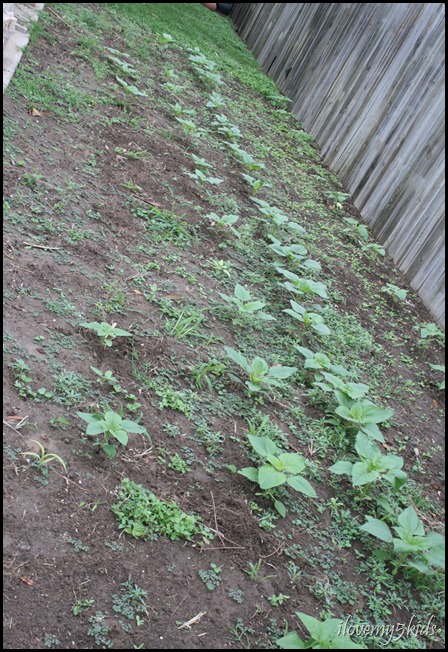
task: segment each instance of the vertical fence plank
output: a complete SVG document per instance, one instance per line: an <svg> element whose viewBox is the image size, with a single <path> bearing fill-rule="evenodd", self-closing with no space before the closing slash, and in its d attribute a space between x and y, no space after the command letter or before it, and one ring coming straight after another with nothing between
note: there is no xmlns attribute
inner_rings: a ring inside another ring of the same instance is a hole
<svg viewBox="0 0 448 652"><path fill-rule="evenodd" d="M342 180L364 218L416 290L439 324L445 325L444 256L444 170L445 104L444 100L445 32L443 3L245 3L235 5L233 17L238 32L254 53L263 69L273 77L281 91L292 100L291 110L320 145L324 159Z"/></svg>

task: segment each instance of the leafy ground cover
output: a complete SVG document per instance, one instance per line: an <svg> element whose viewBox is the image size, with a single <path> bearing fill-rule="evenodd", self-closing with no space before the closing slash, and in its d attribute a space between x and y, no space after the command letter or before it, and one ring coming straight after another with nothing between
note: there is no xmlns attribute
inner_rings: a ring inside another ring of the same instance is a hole
<svg viewBox="0 0 448 652"><path fill-rule="evenodd" d="M287 111L287 101L261 72L227 20L195 4L67 4L47 4L4 101L4 613L4 642L6 649L166 649L227 648L332 647L444 648L443 528L444 335L368 231L337 178L323 165L316 145Z"/></svg>

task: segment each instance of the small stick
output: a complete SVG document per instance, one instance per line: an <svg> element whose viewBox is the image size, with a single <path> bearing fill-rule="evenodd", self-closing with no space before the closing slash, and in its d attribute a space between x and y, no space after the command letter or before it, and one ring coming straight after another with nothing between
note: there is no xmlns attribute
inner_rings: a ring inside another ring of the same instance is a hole
<svg viewBox="0 0 448 652"><path fill-rule="evenodd" d="M45 250L58 250L61 248L57 247L52 247L35 244L27 242L23 242L24 245L29 247L42 249Z"/></svg>
<svg viewBox="0 0 448 652"><path fill-rule="evenodd" d="M191 625L192 625L200 621L200 619L208 612L203 611L198 614L194 617L188 621L184 622L183 624L178 627L178 629L181 629L186 628L191 629Z"/></svg>
<svg viewBox="0 0 448 652"><path fill-rule="evenodd" d="M74 482L61 474L54 469L52 469L54 473L61 477L65 480L67 484L70 483L74 484L75 486L81 490L86 493L90 493L87 490L81 487L75 482Z"/></svg>
<svg viewBox="0 0 448 652"><path fill-rule="evenodd" d="M11 429L17 434L21 435L21 433L17 429L7 422L8 421L3 420L3 424L7 426Z"/></svg>
<svg viewBox="0 0 448 652"><path fill-rule="evenodd" d="M217 521L216 508L213 494L214 493L210 492L212 500L214 516L214 520L216 529L216 533L217 533L221 541L221 544L223 544L223 536L219 531L219 529Z"/></svg>
<svg viewBox="0 0 448 652"><path fill-rule="evenodd" d="M285 545L284 543L281 543L279 547L276 549L270 554L266 556L259 556L263 559L266 559L272 556L280 551L282 552L283 549Z"/></svg>

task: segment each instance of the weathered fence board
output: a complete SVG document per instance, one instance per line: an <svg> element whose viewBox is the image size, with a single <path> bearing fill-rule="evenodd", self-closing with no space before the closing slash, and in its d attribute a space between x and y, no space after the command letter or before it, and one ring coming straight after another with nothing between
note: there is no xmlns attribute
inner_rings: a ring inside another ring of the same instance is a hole
<svg viewBox="0 0 448 652"><path fill-rule="evenodd" d="M439 324L445 324L444 184L445 103L444 99L445 41L444 4L435 3L237 3L232 15L239 34L247 43L265 71L273 77L281 91L292 100L291 110L320 145L324 159L342 181L369 226L416 290Z"/></svg>

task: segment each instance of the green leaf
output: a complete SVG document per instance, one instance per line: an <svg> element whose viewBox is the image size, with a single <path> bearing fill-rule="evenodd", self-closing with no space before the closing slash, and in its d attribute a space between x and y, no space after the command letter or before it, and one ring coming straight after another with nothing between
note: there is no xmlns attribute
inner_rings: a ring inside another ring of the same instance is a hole
<svg viewBox="0 0 448 652"><path fill-rule="evenodd" d="M359 456L366 459L371 460L376 455L380 454L380 450L376 445L372 443L371 439L367 436L361 431L359 431L356 437L355 444L355 448Z"/></svg>
<svg viewBox="0 0 448 652"><path fill-rule="evenodd" d="M352 476L352 482L353 486L360 486L371 483L378 479L379 473L374 471L370 471L366 462L358 462L353 465Z"/></svg>
<svg viewBox="0 0 448 652"><path fill-rule="evenodd" d="M88 426L86 430L86 434L89 435L94 436L105 433L109 430L108 426L104 420L101 420L96 422L91 422Z"/></svg>
<svg viewBox="0 0 448 652"><path fill-rule="evenodd" d="M334 627L327 628L327 621L322 622L313 617L301 612L297 612L296 614L308 630L311 636L316 642L320 643L327 641L331 638L331 634L336 635L338 630L334 631ZM340 622L338 619L337 624L338 629Z"/></svg>
<svg viewBox="0 0 448 652"><path fill-rule="evenodd" d="M287 482L292 488L309 497L316 498L318 497L314 489L311 485L307 480L300 476L296 475L297 476L292 476L288 477Z"/></svg>
<svg viewBox="0 0 448 652"><path fill-rule="evenodd" d="M250 368L246 358L239 352L230 347L223 347L228 357L234 362L241 367L248 373L250 372Z"/></svg>
<svg viewBox="0 0 448 652"><path fill-rule="evenodd" d="M275 500L274 503L274 507L277 511L283 518L285 517L287 512L285 506L281 501Z"/></svg>
<svg viewBox="0 0 448 652"><path fill-rule="evenodd" d="M248 312L255 312L262 309L266 304L264 302L257 300L253 301L250 301L244 304L244 310Z"/></svg>
<svg viewBox="0 0 448 652"><path fill-rule="evenodd" d="M258 483L258 469L257 469L253 467L247 467L238 471L238 473L242 475L251 481L254 482Z"/></svg>
<svg viewBox="0 0 448 652"><path fill-rule="evenodd" d="M104 444L103 447L103 449L107 456L111 459L113 459L116 455L116 448L114 445L108 444Z"/></svg>
<svg viewBox="0 0 448 652"><path fill-rule="evenodd" d="M340 475L351 475L353 467L353 462L342 460L337 462L328 469L331 472Z"/></svg>
<svg viewBox="0 0 448 652"><path fill-rule="evenodd" d="M132 433L141 434L146 433L146 428L133 421L125 419L126 420L122 420L121 427L127 431L128 433Z"/></svg>
<svg viewBox="0 0 448 652"><path fill-rule="evenodd" d="M257 356L256 356L253 361L251 365L251 370L253 374L257 380L262 378L265 376L269 369L268 365L265 360Z"/></svg>
<svg viewBox="0 0 448 652"><path fill-rule="evenodd" d="M368 516L366 516L367 522L360 526L360 530L364 531L374 536L379 539L388 543L392 543L393 537L388 525L384 522L378 519Z"/></svg>
<svg viewBox="0 0 448 652"><path fill-rule="evenodd" d="M279 459L283 464L283 470L288 473L296 474L300 474L306 466L304 461L300 454L296 453L284 453L279 455Z"/></svg>
<svg viewBox="0 0 448 652"><path fill-rule="evenodd" d="M245 302L250 301L251 297L250 293L246 288L239 284L237 284L234 291L235 296L243 302Z"/></svg>
<svg viewBox="0 0 448 652"><path fill-rule="evenodd" d="M283 473L275 470L270 463L259 468L258 475L258 482L261 489L269 489L283 484L287 481L287 476Z"/></svg>
<svg viewBox="0 0 448 652"><path fill-rule="evenodd" d="M384 438L379 428L376 424L364 424L360 426L362 432L363 432L369 436L373 439L382 443L386 443L385 442Z"/></svg>
<svg viewBox="0 0 448 652"><path fill-rule="evenodd" d="M148 97L148 95L144 92L140 91L136 86L127 84L127 82L117 76L116 75L116 79L125 89L125 90L131 94L138 96Z"/></svg>
<svg viewBox="0 0 448 652"><path fill-rule="evenodd" d="M112 433L115 438L123 445L127 445L128 441L128 435L125 430L121 429L118 429L112 432Z"/></svg>
<svg viewBox="0 0 448 652"><path fill-rule="evenodd" d="M423 525L412 506L410 506L402 512L398 518L398 523L406 530L413 535L424 536L425 533Z"/></svg>
<svg viewBox="0 0 448 652"><path fill-rule="evenodd" d="M375 424L380 423L386 421L391 418L393 414L393 410L389 409L382 408L366 402L363 402L363 419L365 423L371 423Z"/></svg>
<svg viewBox="0 0 448 652"><path fill-rule="evenodd" d="M260 437L253 435L248 435L248 439L252 447L259 456L264 457L271 455L276 455L279 450L275 443L267 437Z"/></svg>
<svg viewBox="0 0 448 652"><path fill-rule="evenodd" d="M306 649L305 644L296 632L291 632L276 641L276 645L281 649Z"/></svg>
<svg viewBox="0 0 448 652"><path fill-rule="evenodd" d="M297 371L297 367L277 366L272 366L269 370L269 376L276 379L285 379L289 377Z"/></svg>

